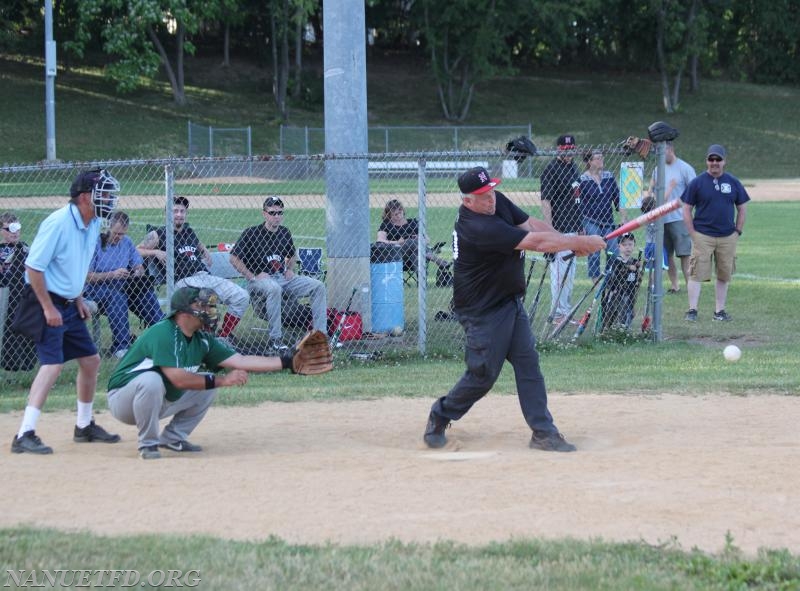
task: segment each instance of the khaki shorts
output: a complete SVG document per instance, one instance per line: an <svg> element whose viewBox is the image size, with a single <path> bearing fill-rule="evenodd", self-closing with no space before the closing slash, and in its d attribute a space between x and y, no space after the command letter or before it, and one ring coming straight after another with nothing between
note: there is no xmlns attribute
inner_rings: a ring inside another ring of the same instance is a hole
<svg viewBox="0 0 800 591"><path fill-rule="evenodd" d="M692 238L692 249L689 266L689 275L692 280L700 282L710 281L712 274L712 259L715 264L717 281L729 282L735 270L736 247L739 236L736 232L726 237L712 237L696 232Z"/></svg>

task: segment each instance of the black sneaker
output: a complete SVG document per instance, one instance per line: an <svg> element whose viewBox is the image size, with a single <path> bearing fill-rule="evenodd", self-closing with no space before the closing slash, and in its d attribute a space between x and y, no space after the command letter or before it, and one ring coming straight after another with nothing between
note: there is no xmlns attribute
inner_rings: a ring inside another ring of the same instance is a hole
<svg viewBox="0 0 800 591"><path fill-rule="evenodd" d="M94 442L115 443L120 441L120 435L109 433L103 428L95 424L93 419L88 426L81 428L75 426L73 440L76 442Z"/></svg>
<svg viewBox="0 0 800 591"><path fill-rule="evenodd" d="M15 436L12 442L11 449L12 453L30 453L44 455L53 453L53 449L50 447L45 445L40 438L36 435L34 430L30 430L23 433L22 437Z"/></svg>
<svg viewBox="0 0 800 591"><path fill-rule="evenodd" d="M697 320L697 310L695 309L689 309L685 315L685 320L689 322L696 322Z"/></svg>
<svg viewBox="0 0 800 591"><path fill-rule="evenodd" d="M193 444L186 440L179 440L181 441L176 441L165 443L160 444L159 447L169 449L176 452L198 452L202 451L202 447L198 445Z"/></svg>
<svg viewBox="0 0 800 591"><path fill-rule="evenodd" d="M440 448L445 446L447 442L445 431L450 425L450 420L431 412L429 417L424 436L424 440L428 447L435 448Z"/></svg>
<svg viewBox="0 0 800 591"><path fill-rule="evenodd" d="M566 440L562 434L556 431L550 432L538 431L533 431L531 440L529 444L529 448L545 451L569 452L576 451L577 448Z"/></svg>
<svg viewBox="0 0 800 591"><path fill-rule="evenodd" d="M153 459L157 459L161 458L161 454L159 450L157 445L152 445L148 446L143 446L139 448L139 454L141 459L148 460Z"/></svg>
<svg viewBox="0 0 800 591"><path fill-rule="evenodd" d="M715 313L713 317L713 320L718 321L724 321L722 322L732 321L732 318L724 309L716 312Z"/></svg>

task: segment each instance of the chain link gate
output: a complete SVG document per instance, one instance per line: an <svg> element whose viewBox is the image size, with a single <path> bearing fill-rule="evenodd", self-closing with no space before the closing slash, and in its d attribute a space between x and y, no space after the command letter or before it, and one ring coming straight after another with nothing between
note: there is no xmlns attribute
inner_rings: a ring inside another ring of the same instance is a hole
<svg viewBox="0 0 800 591"><path fill-rule="evenodd" d="M398 354L459 355L463 348L463 332L451 311L452 284L444 271L452 261L452 231L460 200L456 179L466 168L481 165L503 181L498 189L534 217L542 218L541 177L546 165L565 153L549 148L518 163L501 150L462 152L407 152L342 155L270 156L109 161L0 167L0 212L11 212L22 225L17 240L30 244L42 219L68 202L68 188L79 170L104 167L121 182L121 196L117 207L130 215L128 235L136 246L156 227L173 225L170 205L176 195L185 197L189 204L185 219L208 251L213 264L208 270L247 289L249 283L230 263L230 250L246 228L264 224L263 203L268 196L278 196L284 205L283 226L289 229L299 256L295 272L316 278L325 285L330 335L340 328L335 354L337 361L371 359ZM648 187L655 161L643 160L616 145L579 146L572 152L581 184L593 152L604 156L604 170L612 176L630 220L640 213L642 186ZM540 253L527 253L526 274L530 277L525 306L534 313L531 326L538 339L548 341L558 280L551 290L550 265ZM0 299L0 333L3 349L3 373L33 372L33 366L7 329L15 307L13 286L4 281ZM376 245L384 211L389 202L401 203L407 220L417 219L419 231L413 248ZM265 313L250 301L234 331L232 341L245 352L263 352L271 329ZM343 164L348 171L368 175L368 193L331 204L326 189ZM308 300L284 303L282 335L287 343L298 337L308 325ZM117 361L110 350L114 335L104 314L94 319L92 328L106 368ZM164 312L175 281L173 251L169 250L155 290ZM587 291L592 294L586 259L576 259L572 305ZM133 313L128 319L134 337L146 328ZM648 298L640 292L635 312L640 320ZM636 230L636 250L645 248L645 229ZM558 338L570 342L575 329L567 327ZM14 261L7 250L3 264L4 276ZM582 339L595 335L601 325L590 325ZM614 214L615 225L622 221L619 212ZM639 332L635 321L630 332Z"/></svg>

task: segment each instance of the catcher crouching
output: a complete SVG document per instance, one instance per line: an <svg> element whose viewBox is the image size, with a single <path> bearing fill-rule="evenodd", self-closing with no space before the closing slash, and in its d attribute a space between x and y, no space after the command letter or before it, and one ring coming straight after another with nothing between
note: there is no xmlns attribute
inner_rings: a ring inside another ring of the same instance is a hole
<svg viewBox="0 0 800 591"><path fill-rule="evenodd" d="M278 357L239 354L214 336L218 317L217 308L218 296L212 289L184 287L175 291L171 299L171 311L167 318L145 330L119 362L109 380L108 405L112 415L124 423L138 426L138 453L142 459L158 459L161 455L159 447L179 452L198 452L203 449L187 439L202 420L216 397L218 387L241 386L248 382L248 372L270 372L289 369L294 373L308 375L324 373L334 368L327 336L320 331L311 331L290 351ZM159 420L171 416L169 423L159 432ZM216 375L220 369L228 369L227 373Z"/></svg>

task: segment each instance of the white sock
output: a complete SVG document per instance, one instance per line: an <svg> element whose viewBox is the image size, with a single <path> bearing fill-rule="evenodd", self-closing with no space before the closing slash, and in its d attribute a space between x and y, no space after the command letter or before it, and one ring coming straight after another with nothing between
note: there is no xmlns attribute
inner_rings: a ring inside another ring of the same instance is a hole
<svg viewBox="0 0 800 591"><path fill-rule="evenodd" d="M77 417L76 424L78 428L84 428L88 426L92 420L93 406L93 402L85 402L77 401Z"/></svg>
<svg viewBox="0 0 800 591"><path fill-rule="evenodd" d="M33 406L28 405L25 409L23 419L18 434L18 438L21 438L24 433L28 431L35 431L36 425L41 412L41 410Z"/></svg>

